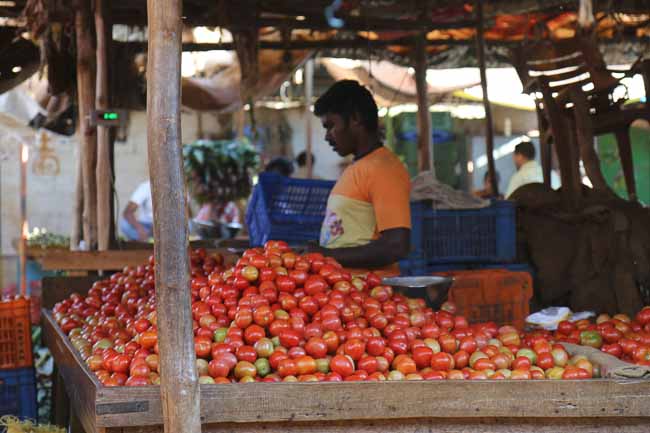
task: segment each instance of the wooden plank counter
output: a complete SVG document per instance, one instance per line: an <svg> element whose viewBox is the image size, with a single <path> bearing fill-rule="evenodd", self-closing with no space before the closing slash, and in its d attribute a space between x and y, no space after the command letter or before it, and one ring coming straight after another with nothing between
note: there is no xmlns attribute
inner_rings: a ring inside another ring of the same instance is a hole
<svg viewBox="0 0 650 433"><path fill-rule="evenodd" d="M120 270L127 266L135 266L147 264L149 258L153 253L153 249L132 249L100 251L73 251L62 249L33 249L39 253L32 254L34 259L40 263L43 269L47 271L54 270L86 271L109 270ZM208 254L220 253L228 263L234 262L238 257L225 248L209 249Z"/></svg>
<svg viewBox="0 0 650 433"><path fill-rule="evenodd" d="M201 386L201 414L204 432L365 432L503 432L650 432L650 381L591 380L587 381L445 381L326 383L261 383ZM160 392L158 386L106 388L102 386L55 323L51 313L43 311L44 337L64 380L72 408L87 433L162 433L162 414Z"/></svg>

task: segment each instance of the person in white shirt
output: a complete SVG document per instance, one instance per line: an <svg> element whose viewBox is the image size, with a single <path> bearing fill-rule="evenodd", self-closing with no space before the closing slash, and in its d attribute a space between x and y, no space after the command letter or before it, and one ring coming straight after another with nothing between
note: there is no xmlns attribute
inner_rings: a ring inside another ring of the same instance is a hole
<svg viewBox="0 0 650 433"><path fill-rule="evenodd" d="M528 141L523 141L516 145L513 155L513 158L517 171L511 178L506 192L505 197L508 198L519 188L524 185L534 183L543 183L543 171L541 166L535 159L536 151L532 142ZM553 189L558 188L560 183L557 173L551 171L551 185Z"/></svg>
<svg viewBox="0 0 650 433"><path fill-rule="evenodd" d="M151 189L150 181L145 181L139 185L133 193L126 207L123 212L119 222L120 231L130 240L146 241L153 236L153 211Z"/></svg>

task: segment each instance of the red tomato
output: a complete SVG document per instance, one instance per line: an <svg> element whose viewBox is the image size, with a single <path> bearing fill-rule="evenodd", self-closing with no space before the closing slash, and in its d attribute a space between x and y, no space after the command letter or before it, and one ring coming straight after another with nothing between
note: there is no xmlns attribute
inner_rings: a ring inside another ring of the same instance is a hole
<svg viewBox="0 0 650 433"><path fill-rule="evenodd" d="M366 342L366 350L370 355L375 356L380 356L384 352L385 346L385 340L381 337L369 337Z"/></svg>
<svg viewBox="0 0 650 433"><path fill-rule="evenodd" d="M558 323L558 332L565 335L568 335L577 328L576 327L572 322L565 320Z"/></svg>
<svg viewBox="0 0 650 433"><path fill-rule="evenodd" d="M330 369L334 372L339 374L344 378L351 375L354 370L354 364L352 359L346 356L342 355L336 355L331 359L330 364Z"/></svg>
<svg viewBox="0 0 650 433"><path fill-rule="evenodd" d="M311 356L303 355L295 358L295 362L297 374L302 375L312 374L316 372L317 369L315 360Z"/></svg>
<svg viewBox="0 0 650 433"><path fill-rule="evenodd" d="M358 361L362 357L365 352L365 348L366 344L361 340L357 338L353 338L346 341L343 346L345 354L350 356L354 361Z"/></svg>
<svg viewBox="0 0 650 433"><path fill-rule="evenodd" d="M314 295L318 293L323 292L329 287L327 282L322 276L316 275L312 275L307 278L304 284L305 291L307 295Z"/></svg>
<svg viewBox="0 0 650 433"><path fill-rule="evenodd" d="M299 332L293 329L286 329L279 334L280 344L285 347L289 348L298 346L300 343L301 337Z"/></svg>
<svg viewBox="0 0 650 433"><path fill-rule="evenodd" d="M370 356L364 356L359 360L357 365L358 369L366 371L368 374L372 374L376 372L379 368L379 363L376 357Z"/></svg>
<svg viewBox="0 0 650 433"><path fill-rule="evenodd" d="M468 336L461 339L458 346L458 349L466 352L471 355L472 353L476 351L478 347L476 341L474 337Z"/></svg>
<svg viewBox="0 0 650 433"><path fill-rule="evenodd" d="M455 337L449 334L442 334L438 339L442 351L449 353L455 353L458 349L458 342Z"/></svg>
<svg viewBox="0 0 650 433"><path fill-rule="evenodd" d="M296 363L295 359L287 358L279 361L277 369L278 374L282 377L291 376L295 376L298 372Z"/></svg>
<svg viewBox="0 0 650 433"><path fill-rule="evenodd" d="M645 306L636 316L636 321L643 325L650 323L650 306Z"/></svg>
<svg viewBox="0 0 650 433"><path fill-rule="evenodd" d="M262 326L256 324L252 324L245 329L244 335L244 339L247 344L253 344L265 337L265 332Z"/></svg>
<svg viewBox="0 0 650 433"><path fill-rule="evenodd" d="M227 377L232 369L234 368L237 363L237 359L235 355L231 353L226 352L220 354L208 363L208 371L211 377L215 378L218 377Z"/></svg>
<svg viewBox="0 0 650 433"><path fill-rule="evenodd" d="M431 359L433 355L432 349L426 346L416 347L416 348L412 349L412 356L416 366L420 369L431 366Z"/></svg>
<svg viewBox="0 0 650 433"><path fill-rule="evenodd" d="M551 353L549 352L544 352L540 354L538 353L536 365L541 368L545 370L554 367L555 364L554 359Z"/></svg>
<svg viewBox="0 0 650 433"><path fill-rule="evenodd" d="M253 363L257 358L257 353L254 347L245 345L238 348L235 353L238 360L241 361L247 361Z"/></svg>
<svg viewBox="0 0 650 433"><path fill-rule="evenodd" d="M469 355L467 351L464 350L460 350L454 354L453 357L455 366L460 369L467 367L469 363Z"/></svg>
<svg viewBox="0 0 650 433"><path fill-rule="evenodd" d="M606 344L601 347L601 351L616 357L619 358L622 356L623 352L621 345L617 343L612 343L614 344Z"/></svg>
<svg viewBox="0 0 650 433"><path fill-rule="evenodd" d="M277 287L280 292L286 292L291 293L295 291L296 287L296 282L290 277L288 276L278 275L275 281Z"/></svg>
<svg viewBox="0 0 650 433"><path fill-rule="evenodd" d="M449 354L444 352L440 352L433 355L431 361L431 369L439 371L448 371L454 368L455 364L454 358Z"/></svg>
<svg viewBox="0 0 650 433"><path fill-rule="evenodd" d="M311 337L305 345L305 349L307 353L315 358L323 358L327 355L328 349L327 342L326 344L325 340L319 337Z"/></svg>
<svg viewBox="0 0 650 433"><path fill-rule="evenodd" d="M332 353L335 352L338 347L339 347L340 341L339 337L337 333L332 331L328 331L323 334L323 339L326 344L328 349L328 353Z"/></svg>

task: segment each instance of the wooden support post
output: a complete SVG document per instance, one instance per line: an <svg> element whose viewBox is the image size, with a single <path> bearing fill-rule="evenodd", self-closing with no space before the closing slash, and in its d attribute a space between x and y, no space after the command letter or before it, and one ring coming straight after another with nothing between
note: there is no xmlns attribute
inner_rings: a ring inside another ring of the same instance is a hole
<svg viewBox="0 0 650 433"><path fill-rule="evenodd" d="M75 23L77 54L77 86L79 113L79 139L81 147L80 155L82 162L84 202L83 221L83 234L87 249L95 249L97 237L97 201L95 175L95 171L97 155L97 140L96 129L90 125L90 116L95 104L95 70L94 66L95 56L92 37L90 0L78 0L75 4Z"/></svg>
<svg viewBox="0 0 650 433"><path fill-rule="evenodd" d="M433 162L433 147L431 125L431 118L429 110L428 87L426 79L427 66L426 53L426 33L422 33L416 37L415 52L415 76L417 96L418 112L418 170L421 172L429 170L435 177L435 168Z"/></svg>
<svg viewBox="0 0 650 433"><path fill-rule="evenodd" d="M19 248L20 258L19 256L20 272L20 295L24 297L27 296L28 289L27 284L26 266L27 256L26 256L28 228L27 215L27 165L29 157L29 150L27 145L23 142L21 142L20 149L20 213L21 231Z"/></svg>
<svg viewBox="0 0 650 433"><path fill-rule="evenodd" d="M162 409L165 433L197 433L201 432L200 413L200 397L195 358L190 295L190 267L188 251L189 244L185 186L182 167L181 129L180 118L181 92L181 70L182 0L147 0L149 34L147 96L147 122L149 163L154 215L154 244L158 334L160 353Z"/></svg>
<svg viewBox="0 0 650 433"><path fill-rule="evenodd" d="M112 180L110 162L110 148L111 144L110 129L105 126L97 125L97 162L96 167L97 203L97 250L104 251L109 249L110 239L111 218ZM97 41L96 58L97 67L96 82L96 97L95 104L97 109L109 109L108 51L108 46L112 38L110 21L106 19L109 10L106 0L95 0L95 8L94 15Z"/></svg>
<svg viewBox="0 0 650 433"><path fill-rule="evenodd" d="M313 150L312 135L312 121L313 115L311 111L311 103L313 96L314 61L311 57L305 64L305 105L306 149L306 156L307 178L310 179L313 177L313 165L312 154Z"/></svg>
<svg viewBox="0 0 650 433"><path fill-rule="evenodd" d="M70 250L78 250L80 242L83 237L82 234L82 226L84 202L83 179L83 168L82 153L80 149L77 156L77 162L75 184L75 193L72 220L72 228L70 238Z"/></svg>
<svg viewBox="0 0 650 433"><path fill-rule="evenodd" d="M492 185L494 195L498 196L499 192L494 159L494 144L493 121L490 101L489 101L487 80L486 73L485 48L484 27L483 0L476 0L475 4L477 25L477 54L480 71L481 85L483 96L483 103L485 112L486 130L486 151L488 163L488 170L490 181Z"/></svg>

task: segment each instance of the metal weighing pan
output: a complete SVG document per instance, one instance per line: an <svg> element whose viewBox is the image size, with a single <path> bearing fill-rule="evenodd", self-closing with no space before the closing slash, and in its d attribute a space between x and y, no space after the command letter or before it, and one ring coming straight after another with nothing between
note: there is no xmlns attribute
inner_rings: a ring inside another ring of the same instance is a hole
<svg viewBox="0 0 650 433"><path fill-rule="evenodd" d="M415 277L391 277L382 279L382 284L391 286L398 291L408 297L414 298L423 296L428 306L435 310L439 308L447 299L449 290L453 282L453 278L449 277L431 276L417 276Z"/></svg>

